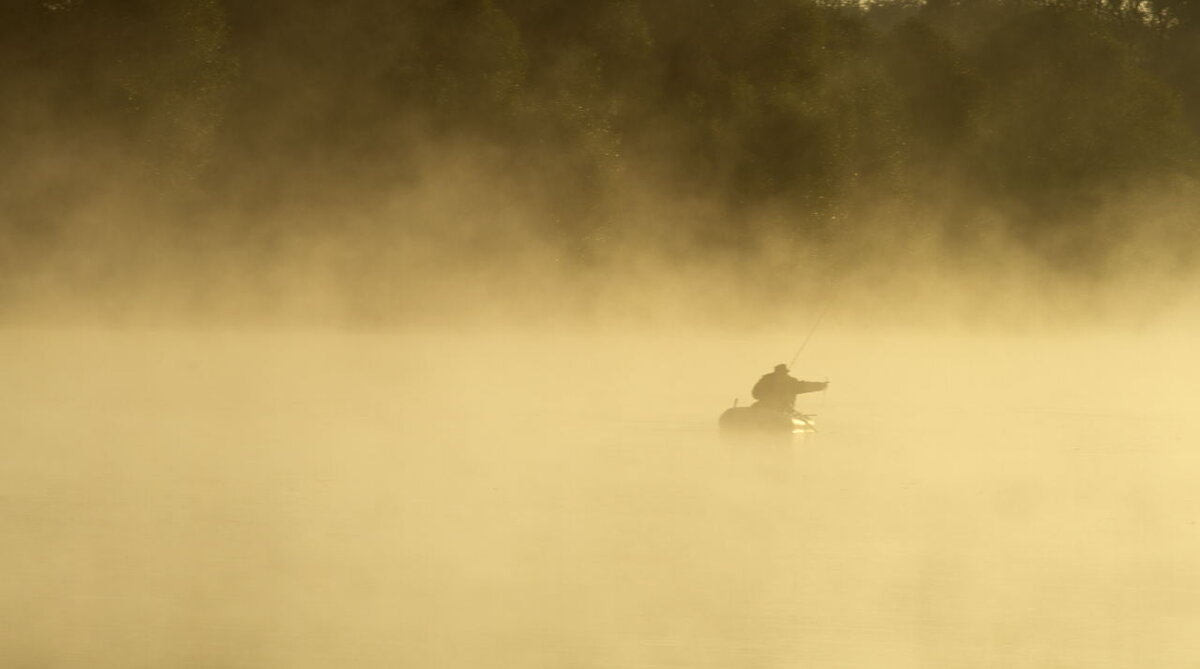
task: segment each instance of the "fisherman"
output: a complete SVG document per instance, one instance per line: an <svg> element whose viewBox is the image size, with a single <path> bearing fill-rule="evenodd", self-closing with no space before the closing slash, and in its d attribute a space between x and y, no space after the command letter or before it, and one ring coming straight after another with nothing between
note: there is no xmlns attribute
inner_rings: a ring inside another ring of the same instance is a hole
<svg viewBox="0 0 1200 669"><path fill-rule="evenodd" d="M795 397L799 394L824 390L829 382L814 382L798 380L790 376L788 367L783 364L777 364L772 372L762 376L752 389L752 396L758 401L755 405L766 408L793 414Z"/></svg>

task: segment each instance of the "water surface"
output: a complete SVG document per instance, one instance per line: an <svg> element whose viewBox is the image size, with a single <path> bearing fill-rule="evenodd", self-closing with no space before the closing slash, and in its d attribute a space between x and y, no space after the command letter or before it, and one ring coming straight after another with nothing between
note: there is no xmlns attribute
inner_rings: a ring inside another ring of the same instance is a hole
<svg viewBox="0 0 1200 669"><path fill-rule="evenodd" d="M801 398L822 429L780 458L720 444L715 417L795 347L794 335L387 334L8 331L0 336L1 568L0 652L13 667L758 667L935 668L1192 666L1200 650L1200 510L1196 364L1181 337L1142 334L976 337L823 332L797 363L797 376L832 380L829 392Z"/></svg>

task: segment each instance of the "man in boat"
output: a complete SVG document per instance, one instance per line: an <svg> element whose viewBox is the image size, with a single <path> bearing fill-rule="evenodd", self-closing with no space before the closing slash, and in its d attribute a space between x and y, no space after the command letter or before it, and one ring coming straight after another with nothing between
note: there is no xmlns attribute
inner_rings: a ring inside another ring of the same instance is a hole
<svg viewBox="0 0 1200 669"><path fill-rule="evenodd" d="M799 394L824 390L829 382L814 382L798 380L790 376L788 367L783 364L777 364L771 373L762 376L752 389L752 396L758 401L755 405L766 408L791 414L794 410L795 397Z"/></svg>

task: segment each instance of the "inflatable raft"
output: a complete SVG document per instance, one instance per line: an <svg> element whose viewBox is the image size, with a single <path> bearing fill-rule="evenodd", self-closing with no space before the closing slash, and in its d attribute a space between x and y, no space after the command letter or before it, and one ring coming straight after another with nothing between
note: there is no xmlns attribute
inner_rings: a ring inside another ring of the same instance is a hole
<svg viewBox="0 0 1200 669"><path fill-rule="evenodd" d="M773 437L788 438L816 431L814 416L792 411L788 412L764 407L757 403L753 405L742 407L735 406L723 412L719 417L718 426L723 437Z"/></svg>

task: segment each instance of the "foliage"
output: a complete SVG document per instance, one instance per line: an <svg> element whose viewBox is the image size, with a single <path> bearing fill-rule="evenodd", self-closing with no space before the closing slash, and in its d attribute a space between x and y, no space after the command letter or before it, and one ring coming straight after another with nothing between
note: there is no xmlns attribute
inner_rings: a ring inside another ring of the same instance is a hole
<svg viewBox="0 0 1200 669"><path fill-rule="evenodd" d="M664 193L711 198L732 212L715 231L711 222L671 223L673 236L718 246L747 238L755 210L793 211L779 230L801 241L841 234L827 225L863 199L927 199L945 188L1000 213L1011 236L1036 249L1050 249L1064 238L1091 239L1116 232L1090 226L1106 194L1165 177L1195 178L1200 122L1200 62L1195 5L1191 0L1128 3L1114 0L936 0L865 5L807 0L598 0L584 4L540 0L350 0L346 2L189 0L21 0L0 9L0 48L7 64L0 90L7 98L0 147L32 164L47 147L98 146L127 158L168 189L198 180L211 194L301 201L347 190L370 191L412 176L429 143L472 142L501 156L497 163L534 181L548 174L549 236L582 255L622 221L612 199L619 185L649 174ZM9 193L3 226L28 226L35 205Z"/></svg>

